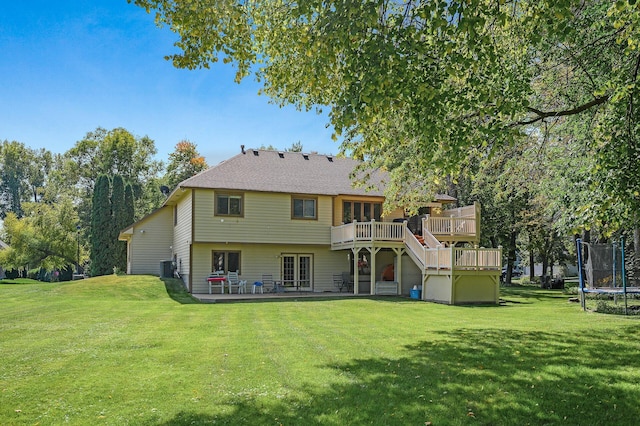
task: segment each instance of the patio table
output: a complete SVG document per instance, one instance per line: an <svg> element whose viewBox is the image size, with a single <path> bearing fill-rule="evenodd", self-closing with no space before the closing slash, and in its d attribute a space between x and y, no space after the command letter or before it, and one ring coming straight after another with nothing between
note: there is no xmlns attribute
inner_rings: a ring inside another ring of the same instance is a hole
<svg viewBox="0 0 640 426"><path fill-rule="evenodd" d="M207 281L209 285L209 294L212 294L212 290L211 286L212 282L216 282L221 284L221 293L224 294L224 287L226 279L226 277L222 276L215 276L213 277L209 277L208 276ZM230 288L228 292L231 292Z"/></svg>

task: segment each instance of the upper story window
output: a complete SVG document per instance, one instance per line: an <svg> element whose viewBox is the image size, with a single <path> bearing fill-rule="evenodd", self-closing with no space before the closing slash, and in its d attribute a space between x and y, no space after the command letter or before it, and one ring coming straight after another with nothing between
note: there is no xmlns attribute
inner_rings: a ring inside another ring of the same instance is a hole
<svg viewBox="0 0 640 426"><path fill-rule="evenodd" d="M382 203L357 201L343 201L343 223L350 223L355 221L362 222L367 222L372 220L380 221L382 212Z"/></svg>
<svg viewBox="0 0 640 426"><path fill-rule="evenodd" d="M215 215L234 216L243 216L243 195L227 194L216 194L215 201Z"/></svg>
<svg viewBox="0 0 640 426"><path fill-rule="evenodd" d="M313 198L293 197L292 200L292 218L297 219L317 219L317 199Z"/></svg>

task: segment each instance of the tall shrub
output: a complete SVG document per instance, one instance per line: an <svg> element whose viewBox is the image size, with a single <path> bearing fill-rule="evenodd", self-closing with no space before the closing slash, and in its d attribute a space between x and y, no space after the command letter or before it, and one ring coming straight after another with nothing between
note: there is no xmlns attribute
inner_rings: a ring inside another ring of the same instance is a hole
<svg viewBox="0 0 640 426"><path fill-rule="evenodd" d="M119 232L128 225L126 215L125 190L123 177L117 174L113 176L111 193L112 219L112 225L110 230L111 242L113 246L113 252L114 266L121 271L126 271L126 243L118 240Z"/></svg>
<svg viewBox="0 0 640 426"><path fill-rule="evenodd" d="M112 273L114 264L112 253L112 210L110 194L110 185L109 178L105 175L100 175L95 186L92 199L90 244L91 274L93 276L106 275Z"/></svg>

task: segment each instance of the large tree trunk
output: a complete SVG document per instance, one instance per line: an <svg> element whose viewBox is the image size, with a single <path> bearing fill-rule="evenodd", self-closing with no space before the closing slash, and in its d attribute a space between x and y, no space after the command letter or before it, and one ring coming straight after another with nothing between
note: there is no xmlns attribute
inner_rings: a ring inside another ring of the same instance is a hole
<svg viewBox="0 0 640 426"><path fill-rule="evenodd" d="M588 246L585 244L583 244L583 255L582 260L583 258L583 262L585 265L587 261L589 257L589 255ZM583 235L582 242L585 243L590 243L590 230L584 230Z"/></svg>
<svg viewBox="0 0 640 426"><path fill-rule="evenodd" d="M515 262L516 258L516 248L517 232L513 230L510 235L508 251L507 264L505 279L505 284L511 284L512 280L512 276L513 266Z"/></svg>
<svg viewBox="0 0 640 426"><path fill-rule="evenodd" d="M640 227L636 226L633 231L633 254L631 257L632 260L631 265L631 269L630 273L627 273L628 278L630 276L633 281L632 285L637 286L638 284L640 268Z"/></svg>
<svg viewBox="0 0 640 426"><path fill-rule="evenodd" d="M535 266L534 261L535 263L535 258L533 248L530 248L529 253L529 263L530 267L529 276L529 280L531 283L535 282Z"/></svg>
<svg viewBox="0 0 640 426"><path fill-rule="evenodd" d="M584 230L582 237L582 244L580 248L579 248L582 252L582 278L586 283L586 275L585 268L589 255L588 245L584 243L590 243L590 230Z"/></svg>

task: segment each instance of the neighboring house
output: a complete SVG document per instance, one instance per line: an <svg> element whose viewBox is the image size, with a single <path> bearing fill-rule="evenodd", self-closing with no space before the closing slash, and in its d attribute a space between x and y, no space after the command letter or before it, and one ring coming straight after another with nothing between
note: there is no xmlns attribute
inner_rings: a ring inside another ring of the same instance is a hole
<svg viewBox="0 0 640 426"><path fill-rule="evenodd" d="M6 243L1 240L0 241L0 250L3 250L9 247ZM6 276L5 277L5 272L1 264L0 266L0 279L4 279Z"/></svg>
<svg viewBox="0 0 640 426"><path fill-rule="evenodd" d="M420 217L406 218L403 209L383 213L385 173L371 173L368 189L354 187L350 176L358 164L355 160L324 155L242 149L241 153L181 183L167 198L162 207L122 231L119 239L128 242L128 274L162 274L161 266L171 261L191 293L207 293L209 288L206 278L214 271L238 271L240 278L251 284L270 274L289 291L333 292L342 290L335 277L344 277L344 282L359 283L348 288L356 294L409 294L414 287L423 286L422 299L447 303L497 302L500 271L500 249L453 248L463 242L474 244L479 241L479 205L444 211L442 205L456 200L447 196L438 196L435 202L426 204ZM393 264L392 281L382 281L382 272Z"/></svg>

